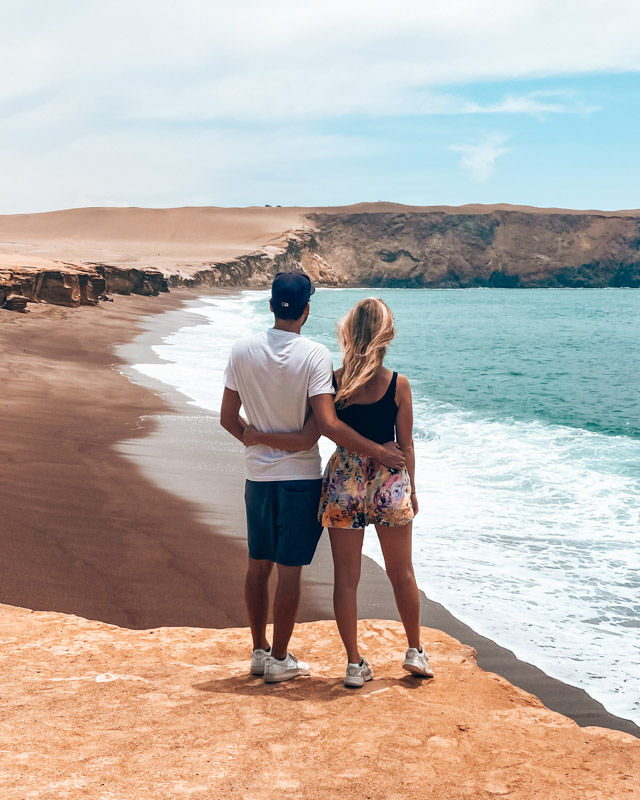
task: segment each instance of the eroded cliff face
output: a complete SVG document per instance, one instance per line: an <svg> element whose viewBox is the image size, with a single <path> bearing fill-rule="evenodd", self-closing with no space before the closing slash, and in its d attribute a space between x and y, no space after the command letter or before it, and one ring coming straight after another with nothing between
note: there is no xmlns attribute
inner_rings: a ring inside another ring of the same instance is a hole
<svg viewBox="0 0 640 800"><path fill-rule="evenodd" d="M636 215L623 216L570 213L551 213L496 210L488 213L401 212L361 213L316 213L309 216L314 232L313 252L338 278L341 283L351 285L425 287L571 287L640 286L640 220Z"/></svg>
<svg viewBox="0 0 640 800"><path fill-rule="evenodd" d="M331 267L318 253L317 232L310 230L297 230L286 233L281 248L267 248L235 259L202 264L200 268L186 275L175 273L169 276L169 286L257 287L269 286L277 272L303 270L317 283L328 286L344 285L345 280L339 271Z"/></svg>
<svg viewBox="0 0 640 800"><path fill-rule="evenodd" d="M16 266L11 268L0 268L0 308L23 311L29 302L40 302L73 307L84 305L95 305L109 293L126 294L156 295L162 291L168 291L168 282L161 272L154 270L144 270L99 264L63 265L57 268Z"/></svg>
<svg viewBox="0 0 640 800"><path fill-rule="evenodd" d="M22 217L5 218L0 233L6 240L0 263L0 307L22 310L28 302L46 302L73 306L96 303L108 293L157 294L170 286L267 287L278 271L302 269L318 284L329 286L390 286L440 288L477 287L640 287L640 212L588 212L508 206L410 207L385 203L322 209L89 209L30 216L27 227ZM85 261L89 251L102 260Z"/></svg>

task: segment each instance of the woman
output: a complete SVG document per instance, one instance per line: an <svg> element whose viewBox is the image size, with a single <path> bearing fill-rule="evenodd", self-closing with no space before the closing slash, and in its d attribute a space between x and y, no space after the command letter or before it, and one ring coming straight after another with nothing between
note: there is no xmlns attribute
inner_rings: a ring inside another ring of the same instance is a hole
<svg viewBox="0 0 640 800"><path fill-rule="evenodd" d="M358 688L374 676L367 659L361 657L357 639L357 590L360 577L362 546L366 524L375 525L399 612L407 635L408 647L403 667L414 674L432 678L427 656L420 642L420 601L411 559L412 520L418 509L414 475L415 463L412 433L413 421L411 389L407 378L382 366L386 351L395 334L393 315L382 299L368 298L358 302L338 327L344 365L334 374L336 415L363 436L381 444L396 439L405 456L406 466L403 471L395 471L370 458L337 447L325 469L319 515L330 536L334 564L334 612L348 661L344 685ZM311 417L299 434L268 434L251 432L248 444L258 443L288 449L307 449L315 423Z"/></svg>

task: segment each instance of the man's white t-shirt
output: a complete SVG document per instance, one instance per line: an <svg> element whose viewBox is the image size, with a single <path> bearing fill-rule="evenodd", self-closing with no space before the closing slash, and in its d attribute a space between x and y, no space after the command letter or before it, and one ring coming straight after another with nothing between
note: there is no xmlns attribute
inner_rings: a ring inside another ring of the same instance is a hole
<svg viewBox="0 0 640 800"><path fill-rule="evenodd" d="M308 409L308 398L322 394L333 394L332 376L333 372L331 355L327 348L298 334L273 328L238 340L233 346L225 374L225 386L239 393L248 422L261 432L273 433L298 431L303 427ZM258 445L245 448L245 463L246 477L253 481L302 480L322 478L321 460L317 443L309 451L291 452Z"/></svg>

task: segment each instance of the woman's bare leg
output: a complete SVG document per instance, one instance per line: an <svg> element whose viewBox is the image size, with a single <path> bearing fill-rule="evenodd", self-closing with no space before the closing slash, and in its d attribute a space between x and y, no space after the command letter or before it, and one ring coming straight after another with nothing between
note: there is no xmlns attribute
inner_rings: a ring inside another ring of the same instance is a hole
<svg viewBox="0 0 640 800"><path fill-rule="evenodd" d="M338 629L347 653L348 662L359 664L361 659L357 643L357 592L361 569L361 556L364 533L364 529L351 529L329 528L334 567L334 585L333 600L335 617Z"/></svg>
<svg viewBox="0 0 640 800"><path fill-rule="evenodd" d="M413 568L412 559L412 523L399 527L390 527L375 525L385 561L385 568L392 585L398 610L406 632L409 647L420 649L420 599Z"/></svg>

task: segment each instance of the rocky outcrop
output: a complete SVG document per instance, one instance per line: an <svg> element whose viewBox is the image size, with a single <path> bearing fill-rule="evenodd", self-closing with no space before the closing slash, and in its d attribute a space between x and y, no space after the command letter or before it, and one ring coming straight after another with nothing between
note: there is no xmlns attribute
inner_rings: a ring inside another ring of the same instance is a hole
<svg viewBox="0 0 640 800"><path fill-rule="evenodd" d="M376 674L361 690L343 688L344 653L333 621L296 625L291 648L311 662L311 677L270 686L248 673L249 629L164 628L149 630L129 630L68 615L0 606L0 638L4 649L2 673L3 798L177 798L243 800L278 795L323 800L388 799L406 797L487 800L493 798L574 800L640 797L640 741L628 734L595 727L582 728L500 677L477 668L474 651L438 630L423 628L423 639L436 675L425 682L401 670L405 641L400 623L374 620L360 622L360 643Z"/></svg>
<svg viewBox="0 0 640 800"><path fill-rule="evenodd" d="M178 273L170 276L169 286L260 287L269 285L277 272L303 270L317 283L330 286L343 285L346 280L319 255L316 233L310 230L301 230L288 232L283 247L267 247L262 250L234 259L203 264L201 268L186 277Z"/></svg>
<svg viewBox="0 0 640 800"><path fill-rule="evenodd" d="M322 209L89 209L4 219L4 235L12 249L0 256L0 308L10 295L71 306L94 303L105 293L155 295L171 286L253 287L268 286L277 271L304 269L316 283L328 286L359 286L447 288L486 287L640 287L640 212L587 212L507 206L411 207L386 203ZM49 259L48 265L1 266L14 257L19 265L22 251ZM90 226L92 238L70 245L72 231ZM101 261L76 260L76 253L100 253ZM67 237L55 238L61 230Z"/></svg>
<svg viewBox="0 0 640 800"><path fill-rule="evenodd" d="M353 213L316 213L308 216L313 227L314 251L342 282L351 285L455 288L460 287L640 287L640 220L637 215L537 211L533 213L500 209L477 213L457 213L437 211L412 211Z"/></svg>
<svg viewBox="0 0 640 800"><path fill-rule="evenodd" d="M168 280L159 270L151 269L144 270L103 264L94 264L97 273L103 278L107 292L125 295L133 294L157 296L161 292L168 292Z"/></svg>
<svg viewBox="0 0 640 800"><path fill-rule="evenodd" d="M189 278L171 276L170 285L267 286L278 270L304 269L316 283L331 286L368 286L441 288L608 287L640 287L640 219L637 214L525 211L502 209L461 213L423 210L350 212L346 210L310 213L307 218L311 228L288 233L285 250L273 253L267 249L230 261L209 263Z"/></svg>
<svg viewBox="0 0 640 800"><path fill-rule="evenodd" d="M22 312L26 311L26 307L28 300L25 296L16 294L9 294L5 299L2 306L8 310Z"/></svg>
<svg viewBox="0 0 640 800"><path fill-rule="evenodd" d="M80 267L67 266L56 269L30 267L0 268L0 308L11 310L24 310L25 304L31 302L41 302L73 307L84 305L96 305L107 293L156 295L161 291L168 291L167 281L160 271L120 268L99 264Z"/></svg>

